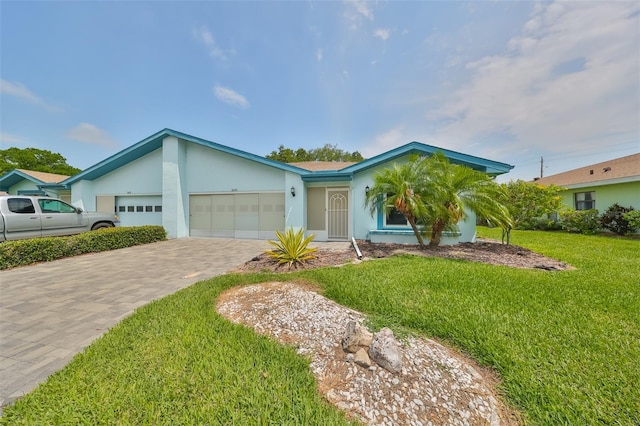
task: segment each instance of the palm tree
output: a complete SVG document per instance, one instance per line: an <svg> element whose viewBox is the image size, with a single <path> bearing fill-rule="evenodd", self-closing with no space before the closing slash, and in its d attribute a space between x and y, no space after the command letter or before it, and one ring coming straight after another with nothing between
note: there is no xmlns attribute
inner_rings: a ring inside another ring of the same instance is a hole
<svg viewBox="0 0 640 426"><path fill-rule="evenodd" d="M424 240L422 235L425 230L430 230L429 246L434 247L440 244L443 231L449 229L457 229L457 223L465 218L465 210L470 210L485 218L495 225L505 228L512 225L511 217L506 207L500 203L503 196L501 187L486 174L464 166L452 164L442 153L437 153L429 157L414 156L407 163L377 172L374 176L374 184L366 196L366 202L372 215L381 207L386 216L394 209L401 213L407 220L416 236L420 248L425 248Z"/></svg>
<svg viewBox="0 0 640 426"><path fill-rule="evenodd" d="M465 218L465 211L472 211L486 219L493 224L504 229L512 226L512 220L508 210L500 201L504 199L504 192L501 186L485 173L461 165L451 164L447 158L441 153L437 153L421 162L427 178L421 183L425 185L419 189L425 198L428 208L426 214L420 218L425 224L429 224L431 232L429 246L437 246L441 243L442 232L446 229L455 228L457 223Z"/></svg>
<svg viewBox="0 0 640 426"><path fill-rule="evenodd" d="M369 208L372 217L379 209L383 209L383 214L387 215L394 209L404 216L415 234L420 248L425 248L424 241L417 223L418 219L427 213L427 206L421 193L417 190L424 177L421 165L420 157L414 157L408 162L401 165L394 164L393 168L384 169L374 174L374 185L367 193L365 203Z"/></svg>

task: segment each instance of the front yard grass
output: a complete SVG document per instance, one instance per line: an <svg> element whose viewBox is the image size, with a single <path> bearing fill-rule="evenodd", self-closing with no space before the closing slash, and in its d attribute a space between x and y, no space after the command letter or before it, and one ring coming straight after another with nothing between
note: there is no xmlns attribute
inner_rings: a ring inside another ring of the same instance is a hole
<svg viewBox="0 0 640 426"><path fill-rule="evenodd" d="M512 242L573 264L578 270L557 272L518 269L443 259L403 256L342 267L283 274L228 275L202 282L139 309L29 395L6 408L1 424L318 424L347 424L345 418L318 395L306 360L298 356L293 348L283 347L240 326L229 323L214 312L214 299L225 289L236 285L277 280L307 280L321 285L326 296L370 315L375 325L409 330L446 341L499 372L506 402L520 411L526 424L640 424L640 244L638 240L528 231L513 231ZM497 231L482 229L483 236L498 237Z"/></svg>

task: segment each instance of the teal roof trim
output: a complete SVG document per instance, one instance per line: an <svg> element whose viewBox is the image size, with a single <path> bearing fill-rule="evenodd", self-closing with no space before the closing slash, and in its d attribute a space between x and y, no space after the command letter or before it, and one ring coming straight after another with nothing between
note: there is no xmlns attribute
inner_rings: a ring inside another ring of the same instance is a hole
<svg viewBox="0 0 640 426"><path fill-rule="evenodd" d="M63 184L67 186L81 180L93 180L105 175L133 161L162 147L163 139L169 136L210 148L286 171L301 174L307 172L303 169L292 166L243 151L170 129L164 129L115 154L62 182Z"/></svg>
<svg viewBox="0 0 640 426"><path fill-rule="evenodd" d="M453 164L461 164L487 173L494 176L509 172L514 166L504 163L494 161L433 146L414 141L407 144L381 154L340 170L340 172L345 173L349 172L356 173L379 165L386 162L392 161L400 157L412 154L432 154L438 152L442 152Z"/></svg>
<svg viewBox="0 0 640 426"><path fill-rule="evenodd" d="M0 177L0 191L8 191L10 187L15 185L26 179L32 182L37 185L46 183L19 170L15 169Z"/></svg>
<svg viewBox="0 0 640 426"><path fill-rule="evenodd" d="M307 173L302 175L302 180L305 182L324 182L345 181L349 181L353 180L353 173L346 173L326 171L315 172L307 171Z"/></svg>
<svg viewBox="0 0 640 426"><path fill-rule="evenodd" d="M412 142L338 171L310 171L263 157L170 129L166 128L117 153L60 183L64 187L69 188L71 184L83 180L94 180L162 147L163 139L170 136L189 142L285 171L300 175L304 181L309 182L351 181L354 174L410 154L432 154L439 151L449 158L452 163L462 164L495 176L501 174L506 173L514 167L510 165L481 158L416 142Z"/></svg>

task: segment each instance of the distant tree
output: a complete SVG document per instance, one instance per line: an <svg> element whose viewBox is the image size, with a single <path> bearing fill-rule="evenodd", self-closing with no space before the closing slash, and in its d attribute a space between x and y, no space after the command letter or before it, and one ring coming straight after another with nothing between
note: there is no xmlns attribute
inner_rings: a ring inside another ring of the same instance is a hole
<svg viewBox="0 0 640 426"><path fill-rule="evenodd" d="M338 148L337 145L326 144L322 147L309 150L308 151L302 148L295 150L280 145L277 151L272 151L266 158L273 160L287 163L309 161L339 161L358 162L364 160L361 154L357 151L351 153Z"/></svg>
<svg viewBox="0 0 640 426"><path fill-rule="evenodd" d="M22 149L13 147L4 150L0 150L0 175L17 168L43 172L67 175L71 176L80 172L81 170L67 164L67 160L61 154L35 148L26 148Z"/></svg>
<svg viewBox="0 0 640 426"><path fill-rule="evenodd" d="M536 224L542 219L547 218L549 215L563 211L562 200L559 194L564 188L552 184L547 186L540 185L534 182L527 182L520 180L515 180L502 185L505 191L507 198L503 202L509 209L514 221L515 229L536 229Z"/></svg>

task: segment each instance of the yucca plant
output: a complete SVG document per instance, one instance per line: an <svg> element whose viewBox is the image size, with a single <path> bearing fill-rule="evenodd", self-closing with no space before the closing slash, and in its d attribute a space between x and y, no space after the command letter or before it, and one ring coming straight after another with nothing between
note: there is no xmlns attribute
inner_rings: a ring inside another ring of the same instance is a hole
<svg viewBox="0 0 640 426"><path fill-rule="evenodd" d="M292 227L286 230L284 234L276 230L276 235L279 241L267 241L276 249L265 251L266 254L277 261L279 265L288 264L289 269L296 264L301 264L316 257L313 253L318 250L307 246L315 237L314 233L304 238L304 231L302 228L295 232Z"/></svg>

